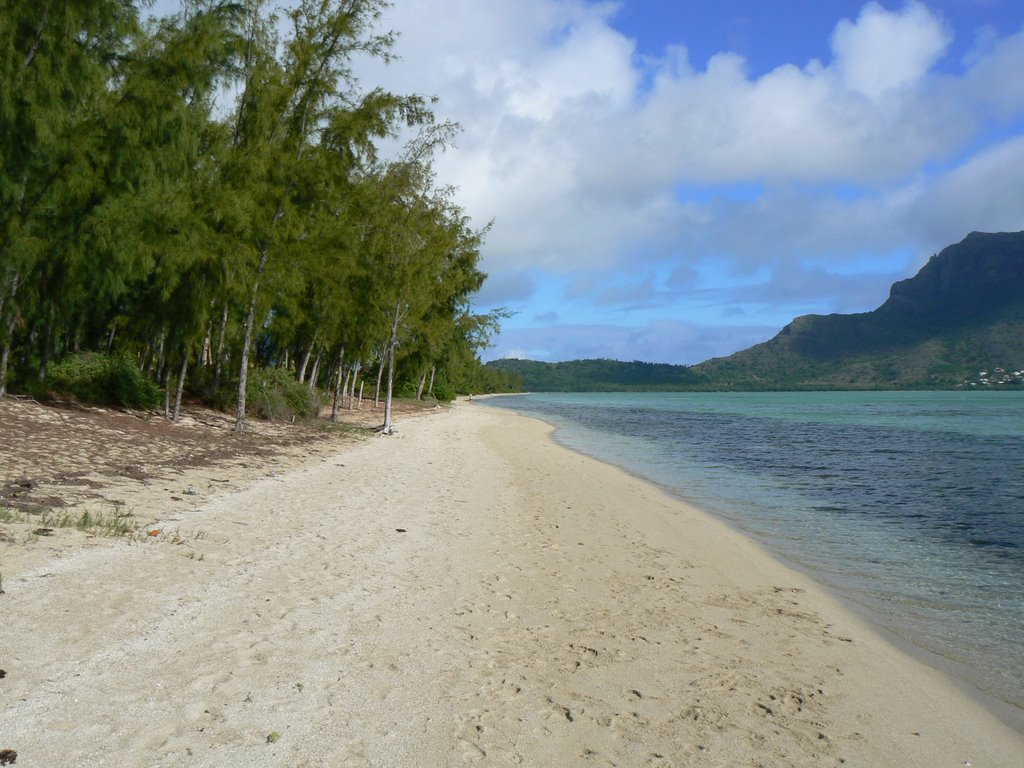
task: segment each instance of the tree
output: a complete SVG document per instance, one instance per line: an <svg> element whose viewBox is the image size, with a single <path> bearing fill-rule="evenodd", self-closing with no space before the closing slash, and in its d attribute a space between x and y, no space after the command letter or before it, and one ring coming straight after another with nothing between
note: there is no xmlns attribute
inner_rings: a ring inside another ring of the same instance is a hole
<svg viewBox="0 0 1024 768"><path fill-rule="evenodd" d="M386 365L386 389L384 422L380 430L386 434L393 432L392 407L398 350L403 340L412 342L411 355L430 359L443 345L440 340L450 336L458 309L482 283L484 276L476 267L480 246L487 231L474 232L453 199L451 188L435 189L432 162L434 152L451 144L456 128L452 123L427 127L407 148L402 157L379 168L373 178L374 202L364 217L373 232L372 251L380 275L375 301L389 328L380 365Z"/></svg>
<svg viewBox="0 0 1024 768"><path fill-rule="evenodd" d="M215 396L228 358L237 369L236 429L245 429L247 376L252 365L291 368L312 387L333 380L336 414L345 390L354 391L356 372L375 358L392 394L397 377L417 376L421 388L466 355L469 296L484 279L476 267L483 233L472 231L448 190L434 187L432 154L450 144L456 126L434 124L428 101L359 87L350 69L354 55L389 58L393 36L373 31L386 0L303 0L287 14L292 28L282 41L264 0L185 0L182 13L142 24L129 0L47 0L40 9L0 0L0 369L0 397L6 392L9 367L19 387L46 380L48 361L79 350L116 351L165 386L166 409L178 413L190 370L211 366L190 377ZM401 156L384 163L378 157L378 143L404 126L422 131ZM218 93L237 93L234 108L221 118L213 106ZM391 395L384 423L391 430Z"/></svg>
<svg viewBox="0 0 1024 768"><path fill-rule="evenodd" d="M113 143L131 145L138 156L125 158L123 165L130 170L135 193L114 198L109 219L122 229L109 237L113 242L128 243L134 252L143 256L141 275L127 275L136 286L132 302L122 302L122 316L147 318L141 330L149 336L157 329L167 351L163 380L167 386L172 358L179 363L173 418L178 418L188 364L208 330L210 310L226 279L223 256L207 206L215 197L216 166L211 160L224 148L224 133L213 121L214 97L233 60L237 14L231 6L192 4L179 14L153 23L150 32L137 43L117 101L120 119L110 122L120 128Z"/></svg>
<svg viewBox="0 0 1024 768"><path fill-rule="evenodd" d="M109 149L98 140L103 128L98 116L109 94L108 83L115 82L129 42L139 30L135 6L126 0L54 0L43 7L7 0L0 5L0 297L0 335L4 347L0 359L0 394L6 390L7 368L16 328L31 327L41 346L41 374L51 351L59 303L64 310L72 292L63 275L84 216L102 197L94 169Z"/></svg>
<svg viewBox="0 0 1024 768"><path fill-rule="evenodd" d="M293 27L279 57L272 22L262 18L262 2L251 0L247 7L246 46L241 72L242 86L233 121L233 143L228 173L229 185L248 202L249 214L240 239L252 257L242 277L248 285L248 309L244 325L236 429L242 432L245 421L245 384L259 292L264 273L281 250L304 235L299 200L316 184L318 163L310 158L310 150L325 140L343 154L390 130L398 115L414 120L427 118L420 99L401 99L375 91L360 99L350 64L355 54L389 58L394 36L372 32L385 4L383 0L303 0L289 15ZM357 131L347 133L338 130L357 124Z"/></svg>

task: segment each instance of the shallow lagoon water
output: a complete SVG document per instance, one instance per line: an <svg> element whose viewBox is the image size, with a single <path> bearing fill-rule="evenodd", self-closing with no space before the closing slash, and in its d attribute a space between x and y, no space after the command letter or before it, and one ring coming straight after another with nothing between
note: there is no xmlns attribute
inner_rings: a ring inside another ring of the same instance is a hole
<svg viewBox="0 0 1024 768"><path fill-rule="evenodd" d="M487 403L542 418L556 427L556 439L571 448L622 467L723 518L864 610L869 618L911 644L945 659L950 670L977 688L1017 708L1024 707L1024 392L826 392L818 393L624 393L544 394L492 398Z"/></svg>

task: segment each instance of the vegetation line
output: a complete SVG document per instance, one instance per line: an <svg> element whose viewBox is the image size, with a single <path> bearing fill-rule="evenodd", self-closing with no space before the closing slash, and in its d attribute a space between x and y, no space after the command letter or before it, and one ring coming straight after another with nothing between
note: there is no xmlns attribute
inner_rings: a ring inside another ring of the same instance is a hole
<svg viewBox="0 0 1024 768"><path fill-rule="evenodd" d="M266 1L187 0L178 14L143 22L137 3L103 0L86 4L56 0L42 16L33 4L7 3L0 21L0 126L0 390L39 396L57 390L95 401L180 413L181 394L191 392L218 406L234 406L240 432L248 411L283 419L319 410L330 381L345 382L339 398L350 407L361 379L387 367L387 390L449 400L456 393L509 387L506 377L482 367L477 356L504 313L475 314L469 300L486 278L477 265L487 227L475 228L454 201L452 190L435 183L434 157L451 146L458 126L436 121L428 99L361 87L351 72L355 56L390 59L394 34L376 30L385 0L301 1L289 12L284 36ZM384 159L378 146L410 134L405 150Z"/></svg>

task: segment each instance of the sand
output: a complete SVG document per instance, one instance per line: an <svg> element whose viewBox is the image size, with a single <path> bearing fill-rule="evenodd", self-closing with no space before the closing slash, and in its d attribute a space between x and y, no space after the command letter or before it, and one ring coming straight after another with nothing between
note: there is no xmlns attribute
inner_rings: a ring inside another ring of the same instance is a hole
<svg viewBox="0 0 1024 768"><path fill-rule="evenodd" d="M1024 766L1024 739L968 697L946 677L897 650L807 578L786 568L729 527L624 472L558 447L541 422L463 402L436 416L400 421L395 437L376 437L306 459L301 466L202 487L202 496L146 523L158 536L0 541L0 669L0 749L16 750L18 768L41 766L834 766Z"/></svg>

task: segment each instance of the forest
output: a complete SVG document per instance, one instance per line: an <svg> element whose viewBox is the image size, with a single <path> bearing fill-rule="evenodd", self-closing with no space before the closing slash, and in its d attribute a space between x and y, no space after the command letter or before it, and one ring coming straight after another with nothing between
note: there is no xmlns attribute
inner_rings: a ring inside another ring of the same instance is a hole
<svg viewBox="0 0 1024 768"><path fill-rule="evenodd" d="M359 82L353 69L367 57L391 61L395 33L378 30L384 0L303 0L287 11L275 11L262 0L184 0L180 13L156 19L130 0L2 0L0 16L0 398L10 391L37 396L54 391L135 408L160 408L176 419L185 395L234 412L237 432L267 390L279 390L290 414L315 413L332 401L334 415L366 385L388 403L383 429L390 431L392 393L451 400L454 394L514 388L514 382L478 361L505 312L475 314L470 299L484 282L479 253L489 226L475 227L433 171L437 155L452 147L459 126L436 119L431 98L393 93Z"/></svg>

